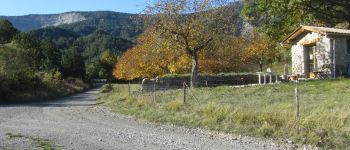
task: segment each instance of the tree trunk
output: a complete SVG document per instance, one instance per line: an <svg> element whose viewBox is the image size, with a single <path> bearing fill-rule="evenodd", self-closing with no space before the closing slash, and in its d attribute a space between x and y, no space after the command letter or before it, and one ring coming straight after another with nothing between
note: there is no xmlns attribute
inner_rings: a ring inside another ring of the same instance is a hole
<svg viewBox="0 0 350 150"><path fill-rule="evenodd" d="M192 54L192 62L191 77L191 88L196 87L197 85L198 69L198 58L196 53Z"/></svg>
<svg viewBox="0 0 350 150"><path fill-rule="evenodd" d="M260 72L263 72L263 64L261 60L259 60L259 64Z"/></svg>

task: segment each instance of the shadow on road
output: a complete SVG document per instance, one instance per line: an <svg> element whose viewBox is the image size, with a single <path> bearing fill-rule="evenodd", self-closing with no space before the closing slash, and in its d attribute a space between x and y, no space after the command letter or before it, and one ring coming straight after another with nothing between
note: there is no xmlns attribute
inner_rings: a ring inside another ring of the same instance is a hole
<svg viewBox="0 0 350 150"><path fill-rule="evenodd" d="M42 101L38 102L31 102L16 104L0 104L0 108L3 107L66 107L85 106L92 106L97 105L96 102L96 96L99 92L99 88L96 88L80 93L72 95L65 97L49 100Z"/></svg>

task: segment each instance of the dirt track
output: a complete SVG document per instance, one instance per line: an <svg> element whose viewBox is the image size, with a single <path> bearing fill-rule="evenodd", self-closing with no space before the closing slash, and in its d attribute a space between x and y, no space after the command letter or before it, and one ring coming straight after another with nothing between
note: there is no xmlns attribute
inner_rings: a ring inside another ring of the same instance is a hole
<svg viewBox="0 0 350 150"><path fill-rule="evenodd" d="M88 149L184 149L280 149L290 149L294 146L287 144L277 145L274 141L245 137L237 137L225 134L213 133L205 130L197 129L188 129L181 127L166 125L159 125L137 120L121 115L111 113L107 108L96 105L96 97L98 93L98 88L84 93L79 94L58 100L42 103L35 103L24 105L14 105L0 106L0 149L22 149L27 148L36 149L35 144L27 138L10 138L6 133L18 134L46 139L55 144L61 146L62 149L79 149L83 150Z"/></svg>

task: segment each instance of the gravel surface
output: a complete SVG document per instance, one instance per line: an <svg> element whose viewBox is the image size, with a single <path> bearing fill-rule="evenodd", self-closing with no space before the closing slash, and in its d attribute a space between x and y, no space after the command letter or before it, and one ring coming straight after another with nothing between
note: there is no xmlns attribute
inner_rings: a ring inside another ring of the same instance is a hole
<svg viewBox="0 0 350 150"><path fill-rule="evenodd" d="M150 123L122 115L111 113L108 108L96 104L98 89L94 89L83 93L53 101L41 103L34 103L23 105L10 105L0 106L0 149L22 149L27 148L34 149L38 149L32 141L25 138L10 138L7 134L19 134L32 137L46 139L63 149L85 150L108 149L129 149L133 150L140 149L198 149L202 150L209 149L216 149L220 150L229 149L246 149L250 150L271 149L304 149L305 147L295 145L290 141L283 142L282 140L278 141L231 135L209 131L201 129L191 129L170 125L162 125Z"/></svg>

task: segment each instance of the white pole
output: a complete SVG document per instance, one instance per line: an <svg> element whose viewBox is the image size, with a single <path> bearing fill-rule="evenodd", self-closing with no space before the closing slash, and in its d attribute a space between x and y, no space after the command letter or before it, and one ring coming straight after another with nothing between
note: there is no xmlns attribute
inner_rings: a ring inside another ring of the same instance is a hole
<svg viewBox="0 0 350 150"><path fill-rule="evenodd" d="M278 75L276 75L275 78L275 82L278 83Z"/></svg>
<svg viewBox="0 0 350 150"><path fill-rule="evenodd" d="M259 86L261 83L261 73L258 73L259 81Z"/></svg>
<svg viewBox="0 0 350 150"><path fill-rule="evenodd" d="M272 73L269 74L270 79L269 83L272 84Z"/></svg>

